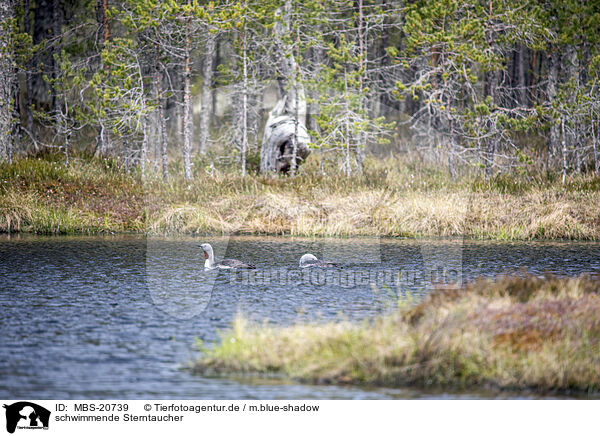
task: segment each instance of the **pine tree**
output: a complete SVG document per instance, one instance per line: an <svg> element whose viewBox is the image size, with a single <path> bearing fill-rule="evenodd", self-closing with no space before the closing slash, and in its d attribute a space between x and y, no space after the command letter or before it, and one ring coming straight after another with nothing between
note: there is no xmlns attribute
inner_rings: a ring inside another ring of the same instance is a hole
<svg viewBox="0 0 600 436"><path fill-rule="evenodd" d="M538 20L539 11L535 8L525 9L510 1L466 1L445 0L432 2L416 2L407 8L405 29L405 52L396 56L396 61L412 72L409 79L397 82L397 95L401 98L410 98L421 103L421 107L412 119L412 127L423 141L433 140L432 148L446 150L450 175L455 176L455 162L457 158L469 163L476 163L485 169L486 176L490 176L494 167L515 165L521 155L515 132L533 128L537 119L537 111L526 106L514 106L509 98L513 90L500 81L510 51L517 41L529 47L539 49L543 46L546 35Z"/></svg>

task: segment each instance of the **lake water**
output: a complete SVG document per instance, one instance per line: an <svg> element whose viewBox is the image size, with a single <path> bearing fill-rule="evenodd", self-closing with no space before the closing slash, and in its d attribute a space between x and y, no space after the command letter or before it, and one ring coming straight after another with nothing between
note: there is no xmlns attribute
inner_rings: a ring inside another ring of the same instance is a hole
<svg viewBox="0 0 600 436"><path fill-rule="evenodd" d="M454 239L396 239L362 238L339 239L276 237L207 237L149 238L133 236L95 237L41 237L28 235L0 237L0 397L26 399L172 398L189 399L307 399L450 398L477 398L498 395L484 392L455 392L316 386L272 380L241 378L204 378L181 368L195 357L194 340L200 337L206 344L218 339L218 331L227 329L238 312L250 319L285 326L298 321L320 321L342 318L356 320L372 317L395 306L400 298L420 299L434 283L455 284L481 275L490 277L527 270L540 275L547 271L561 275L600 272L600 243L559 241L511 243ZM217 256L235 258L256 264L257 270L240 272L204 271L200 242L211 242ZM305 271L298 269L300 255L309 252L340 265L338 269ZM501 398L512 398L515 394L501 394Z"/></svg>

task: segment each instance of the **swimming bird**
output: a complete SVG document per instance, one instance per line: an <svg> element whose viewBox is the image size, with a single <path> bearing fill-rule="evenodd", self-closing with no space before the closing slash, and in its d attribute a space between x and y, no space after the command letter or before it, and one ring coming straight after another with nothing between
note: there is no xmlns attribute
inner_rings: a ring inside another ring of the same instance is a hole
<svg viewBox="0 0 600 436"><path fill-rule="evenodd" d="M300 258L299 267L302 268L314 267L325 268L335 267L338 266L334 263L321 260L317 259L314 255L310 254L305 254Z"/></svg>
<svg viewBox="0 0 600 436"><path fill-rule="evenodd" d="M211 245L207 243L204 243L200 245L204 253L205 259L205 270L218 269L255 269L255 266L251 264L247 264L235 259L224 259L218 262L215 262L213 250Z"/></svg>

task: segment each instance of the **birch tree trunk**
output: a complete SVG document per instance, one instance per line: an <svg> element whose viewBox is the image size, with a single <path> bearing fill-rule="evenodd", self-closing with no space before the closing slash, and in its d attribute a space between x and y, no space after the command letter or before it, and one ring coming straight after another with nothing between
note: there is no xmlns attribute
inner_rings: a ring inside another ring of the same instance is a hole
<svg viewBox="0 0 600 436"><path fill-rule="evenodd" d="M319 111L318 103L316 102L317 98L317 91L309 89L309 101L307 109L307 126L310 130L317 131L318 127L317 122L317 115ZM314 66L314 75L318 77L321 73L321 67L324 61L324 57L323 48L316 46L311 48L312 63ZM321 30L320 26L318 30Z"/></svg>
<svg viewBox="0 0 600 436"><path fill-rule="evenodd" d="M364 87L368 77L367 66L367 45L365 35L363 12L363 0L357 0L358 16L357 20L359 49L359 68L362 72L360 77L359 92L361 97L359 112L366 108L366 100L363 94ZM367 138L364 131L359 134L358 140L358 144L356 144L356 162L358 172L362 172L362 164L364 160Z"/></svg>
<svg viewBox="0 0 600 436"><path fill-rule="evenodd" d="M159 128L160 129L161 147L162 167L164 180L168 180L169 176L168 168L167 139L167 130L165 108L166 104L164 99L161 95L159 98L159 105L158 109L160 125Z"/></svg>
<svg viewBox="0 0 600 436"><path fill-rule="evenodd" d="M183 124L184 144L183 148L184 170L184 175L186 180L192 180L191 165L191 148L192 126L191 88L190 55L190 24L191 18L187 16L186 20L184 72L184 97L183 120Z"/></svg>
<svg viewBox="0 0 600 436"><path fill-rule="evenodd" d="M346 161L345 166L346 176L350 177L351 173L350 152L350 129L349 122L350 124L349 115L350 111L348 98L344 98L346 116L345 123L345 139L344 137L345 145ZM347 72L345 67L344 70L344 77L345 95L348 96L348 91Z"/></svg>
<svg viewBox="0 0 600 436"><path fill-rule="evenodd" d="M159 170L159 126L159 120L158 111L155 110L151 115L150 124L150 130L151 134L150 139L152 141L153 165L153 171L154 175L157 175Z"/></svg>
<svg viewBox="0 0 600 436"><path fill-rule="evenodd" d="M493 168L496 150L496 139L494 135L490 135L490 137L485 140L486 144L485 178L490 178L493 174ZM495 71L487 73L488 87L487 95L492 97L492 103L496 103L496 95L497 75Z"/></svg>
<svg viewBox="0 0 600 436"><path fill-rule="evenodd" d="M215 46L214 63L212 73L211 72L213 79L216 75L218 78L218 66L222 64L221 51L221 47L222 43L220 38L215 41ZM210 125L214 127L216 125L217 111L217 93L214 89L211 94L212 94L212 109L210 119Z"/></svg>
<svg viewBox="0 0 600 436"><path fill-rule="evenodd" d="M594 165L594 173L597 178L600 173L600 165L598 153L598 148L596 132L594 126L597 121L594 117L593 106L590 111L590 116L591 124L590 122L591 130L591 137L593 149Z"/></svg>
<svg viewBox="0 0 600 436"><path fill-rule="evenodd" d="M52 79L58 79L61 73L60 71L59 61L54 57L61 53L62 44L61 40L62 36L62 27L64 14L62 8L62 3L58 0L53 0L52 31L55 47L52 59ZM51 109L55 114L60 112L60 103L58 102L59 96L57 96L57 91L54 86L51 86L51 90L52 102ZM58 131L58 125L54 128Z"/></svg>
<svg viewBox="0 0 600 436"><path fill-rule="evenodd" d="M97 14L97 20L100 27L98 46L99 53L101 53L105 43L108 39L110 35L110 31L107 14L108 6L108 0L97 0L96 10ZM108 148L108 132L104 125L103 119L99 119L98 123L96 139L96 150L95 155L97 156L105 154ZM102 56L99 56L99 70L103 70L105 67L102 60Z"/></svg>
<svg viewBox="0 0 600 436"><path fill-rule="evenodd" d="M33 112L32 108L33 100L33 94L32 71L33 66L31 60L29 59L26 64L25 73L26 98L25 105L25 127L29 135L33 136ZM25 0L23 8L24 10L24 30L25 34L32 36L31 28L30 7L30 0ZM34 145L37 150L37 146L34 141Z"/></svg>
<svg viewBox="0 0 600 436"><path fill-rule="evenodd" d="M15 5L12 0L0 1L0 82L3 86L0 86L0 161L10 160L14 145L15 105L15 96L13 92L15 87L16 82L12 42L12 30L8 24L9 20L14 17L14 9Z"/></svg>
<svg viewBox="0 0 600 436"><path fill-rule="evenodd" d="M493 175L493 168L496 150L496 139L493 133L488 135L485 141L486 145L485 177L488 178ZM491 97L492 104L498 103L497 93L498 77L499 73L495 70L485 73L487 90L486 95L487 96ZM490 21L488 24L489 28L488 32L487 41L492 51L493 52L497 52L497 45L496 38L492 29L493 3L491 0L488 3Z"/></svg>
<svg viewBox="0 0 600 436"><path fill-rule="evenodd" d="M241 156L242 177L245 177L246 167L246 155L248 140L248 122L247 111L248 107L247 103L248 95L248 82L247 59L247 27L246 18L244 15L243 34L243 79L242 102L242 133ZM245 12L247 9L247 5L245 2L244 6Z"/></svg>
<svg viewBox="0 0 600 436"><path fill-rule="evenodd" d="M142 121L142 133L143 133L140 162L141 176L142 181L146 181L146 162L147 158L148 138L149 134L148 133L147 116L143 114Z"/></svg>
<svg viewBox="0 0 600 436"><path fill-rule="evenodd" d="M299 76L299 68L295 68L294 73L294 88L295 92L294 113L294 133L292 145L292 156L290 161L291 173L291 177L295 176L296 171L298 163L298 149L299 115L299 94L298 90L300 77ZM296 25L296 48L298 52L297 56L299 59L299 48L300 42L299 25Z"/></svg>
<svg viewBox="0 0 600 436"><path fill-rule="evenodd" d="M564 118L561 118L561 142L562 148L561 146L562 152L562 184L564 185L566 181L567 167L567 150L565 130L565 122Z"/></svg>
<svg viewBox="0 0 600 436"><path fill-rule="evenodd" d="M156 104L157 106L157 119L158 117L157 129L158 133L156 138L160 143L163 178L165 180L169 179L168 166L167 143L167 132L165 108L165 100L163 96L159 59L159 54L158 47L156 47L154 71L155 75L154 82Z"/></svg>
<svg viewBox="0 0 600 436"><path fill-rule="evenodd" d="M579 90L580 83L579 72L579 65L577 49L574 45L570 44L564 50L563 62L566 75L565 81L573 80L576 89ZM569 120L570 122L570 127L567 132L567 146L574 150L575 160L574 166L577 172L580 173L582 161L581 156L581 146L580 141L581 135L577 134L580 127L580 123ZM576 109L577 105L576 96L576 92L571 92L568 96L568 105L570 109L570 118L576 117ZM571 157L571 167L573 166Z"/></svg>
<svg viewBox="0 0 600 436"><path fill-rule="evenodd" d="M557 92L558 70L559 57L557 52L553 50L548 59L549 64L548 69L548 75L546 91L548 101L552 102L556 98ZM552 167L558 153L559 147L558 143L560 134L559 131L559 127L556 123L554 116L551 120L551 125L549 129L547 141L547 149L548 153L549 167Z"/></svg>
<svg viewBox="0 0 600 436"><path fill-rule="evenodd" d="M203 78L201 102L200 124L199 147L199 153L205 154L207 150L210 137L210 118L213 111L212 81L213 77L213 60L215 52L215 36L210 34L207 37L205 49L205 56L203 68Z"/></svg>

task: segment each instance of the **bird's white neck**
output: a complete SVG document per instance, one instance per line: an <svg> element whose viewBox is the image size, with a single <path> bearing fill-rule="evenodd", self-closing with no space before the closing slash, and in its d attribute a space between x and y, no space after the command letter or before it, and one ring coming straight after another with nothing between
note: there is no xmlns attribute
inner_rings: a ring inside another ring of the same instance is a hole
<svg viewBox="0 0 600 436"><path fill-rule="evenodd" d="M205 269L213 269L214 267L214 255L212 250L208 250L205 254L206 259L204 265Z"/></svg>

